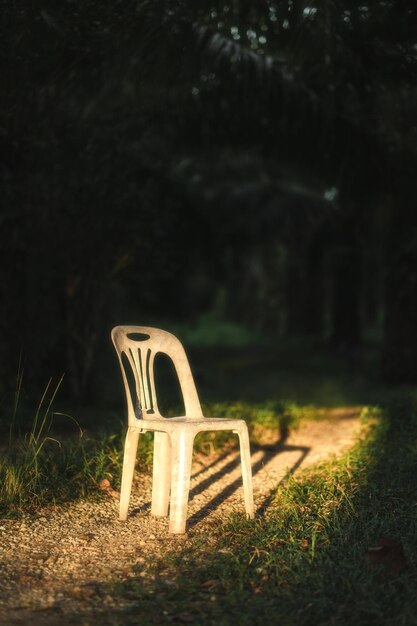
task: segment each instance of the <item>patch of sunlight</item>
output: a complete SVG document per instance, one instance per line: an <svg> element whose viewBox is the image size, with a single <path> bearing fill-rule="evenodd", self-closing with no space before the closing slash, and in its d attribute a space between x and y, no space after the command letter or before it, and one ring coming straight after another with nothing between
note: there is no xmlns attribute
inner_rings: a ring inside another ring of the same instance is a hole
<svg viewBox="0 0 417 626"><path fill-rule="evenodd" d="M278 21L278 17L276 13L276 7L273 6L269 6L269 18L271 22L274 22Z"/></svg>
<svg viewBox="0 0 417 626"><path fill-rule="evenodd" d="M334 200L335 200L338 195L338 188L333 186L332 188L326 189L323 195L324 199L330 202Z"/></svg>
<svg viewBox="0 0 417 626"><path fill-rule="evenodd" d="M303 15L306 17L310 17L314 16L317 12L317 8L315 7L305 7L303 10Z"/></svg>

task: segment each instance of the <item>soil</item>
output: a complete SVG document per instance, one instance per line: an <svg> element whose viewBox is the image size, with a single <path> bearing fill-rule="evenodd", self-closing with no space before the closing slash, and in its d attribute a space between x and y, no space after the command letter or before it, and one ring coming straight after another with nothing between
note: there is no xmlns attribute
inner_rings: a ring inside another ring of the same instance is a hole
<svg viewBox="0 0 417 626"><path fill-rule="evenodd" d="M227 450L222 453L196 457L193 466L187 534L178 536L168 534L168 519L150 517L151 479L149 475L136 475L133 489L128 522L118 522L118 499L112 489L97 501L88 500L44 508L35 515L24 515L19 520L0 519L0 553L1 557L0 600L0 623L6 626L29 624L44 626L61 625L96 626L124 623L111 616L132 605L132 599L115 592L117 582L148 575L148 566L163 558L166 551L180 549L203 537L210 543L210 529L232 513L244 511L240 473L239 457L236 450ZM271 503L273 491L291 473L295 473L332 455L339 455L353 444L359 432L359 409L339 410L335 413L329 412L326 419L305 422L284 441L270 441L264 445L252 446L252 460L256 515L264 515Z"/></svg>

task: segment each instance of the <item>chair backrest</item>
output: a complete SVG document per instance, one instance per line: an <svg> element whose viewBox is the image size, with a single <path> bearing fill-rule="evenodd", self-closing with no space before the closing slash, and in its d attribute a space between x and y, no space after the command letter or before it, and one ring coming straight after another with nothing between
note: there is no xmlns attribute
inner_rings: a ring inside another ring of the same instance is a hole
<svg viewBox="0 0 417 626"><path fill-rule="evenodd" d="M185 416L190 419L199 419L203 417L201 407L188 360L183 347L179 340L169 332L155 328L140 326L116 326L111 333L112 340L117 352L124 382L127 402L129 425L136 425L138 418L159 419L163 418L158 408L154 374L154 364L155 356L159 353L166 354L172 361L176 371L182 394L185 408ZM129 384L128 363L134 380L134 390Z"/></svg>

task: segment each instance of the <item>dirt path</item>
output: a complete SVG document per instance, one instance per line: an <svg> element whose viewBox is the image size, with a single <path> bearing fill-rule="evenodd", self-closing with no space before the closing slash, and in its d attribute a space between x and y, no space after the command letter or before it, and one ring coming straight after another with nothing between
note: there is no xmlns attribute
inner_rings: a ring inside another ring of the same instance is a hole
<svg viewBox="0 0 417 626"><path fill-rule="evenodd" d="M159 559L165 550L188 544L197 538L209 536L211 526L234 511L243 511L239 458L236 452L228 452L208 458L197 459L194 465L190 496L188 534L178 537L168 535L168 519L151 518L149 514L151 489L150 476L138 476L133 491L131 513L127 523L120 523L117 518L118 500L110 497L102 502L80 502L60 507L45 507L36 517L27 516L19 520L0 520L0 625L11 626L21 624L94 626L117 623L109 618L117 601L117 609L129 607L130 599L116 598L112 590L117 581L147 576L147 565ZM296 472L333 454L338 455L352 444L359 429L358 410L347 410L326 420L306 422L283 443L255 447L252 454L255 500L258 516L268 509L271 491L284 479L288 472Z"/></svg>

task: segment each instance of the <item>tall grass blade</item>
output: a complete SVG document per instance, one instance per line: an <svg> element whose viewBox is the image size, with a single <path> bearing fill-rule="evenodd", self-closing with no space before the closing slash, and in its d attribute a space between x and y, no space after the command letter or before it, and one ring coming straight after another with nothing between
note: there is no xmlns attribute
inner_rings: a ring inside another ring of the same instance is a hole
<svg viewBox="0 0 417 626"><path fill-rule="evenodd" d="M14 397L14 402L11 421L9 429L9 452L12 444L13 431L18 409L20 398L24 373L24 369L22 363L23 358L22 353L20 350L18 367L16 381L16 387Z"/></svg>
<svg viewBox="0 0 417 626"><path fill-rule="evenodd" d="M63 374L57 384L49 400L45 410L44 409L42 420L39 426L37 435L35 429L33 430L34 438L34 442L37 447L40 438L44 431L45 427L46 421L50 413L52 405L54 401L58 391L62 383L65 374ZM37 422L42 404L48 390L51 384L52 379L50 379L41 400L36 416L36 422Z"/></svg>

